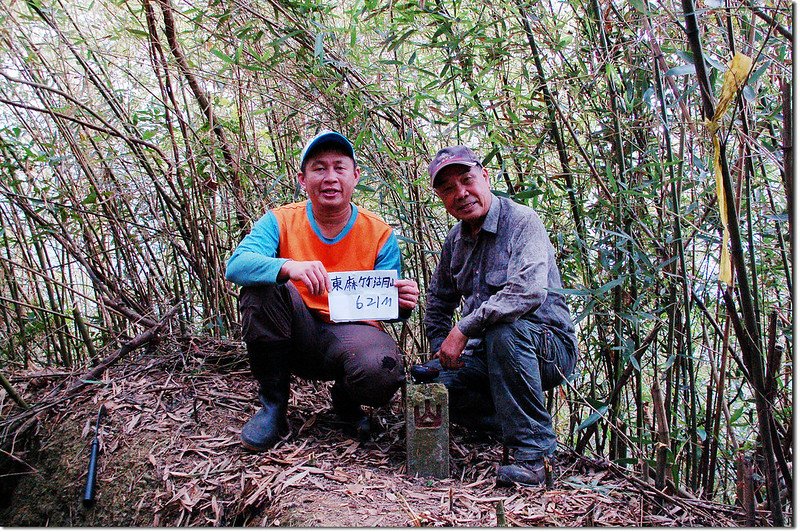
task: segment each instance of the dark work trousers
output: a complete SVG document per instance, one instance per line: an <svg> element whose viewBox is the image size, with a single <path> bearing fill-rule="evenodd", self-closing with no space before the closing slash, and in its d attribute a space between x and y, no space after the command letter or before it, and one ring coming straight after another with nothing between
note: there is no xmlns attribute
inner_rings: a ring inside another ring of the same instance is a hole
<svg viewBox="0 0 800 532"><path fill-rule="evenodd" d="M292 373L302 378L317 380L335 380L341 384L353 400L363 405L380 406L389 402L402 383L404 372L400 353L393 339L384 331L372 325L361 323L327 323L316 317L308 310L295 286L290 283L245 287L240 291L239 306L242 322L243 338L249 349L253 346L262 349L289 347L289 368Z"/></svg>
<svg viewBox="0 0 800 532"><path fill-rule="evenodd" d="M471 339L461 357L465 366L456 370L442 370L437 380L448 388L451 419L458 423L483 430L498 431L505 446L512 450L516 460L533 460L555 453L556 437L552 427L551 417L546 407L544 392L557 386L574 371L577 355L571 342L563 340L559 332L543 324L521 318L512 323L501 323L490 326L482 339ZM441 369L440 361L434 360L426 364Z"/></svg>

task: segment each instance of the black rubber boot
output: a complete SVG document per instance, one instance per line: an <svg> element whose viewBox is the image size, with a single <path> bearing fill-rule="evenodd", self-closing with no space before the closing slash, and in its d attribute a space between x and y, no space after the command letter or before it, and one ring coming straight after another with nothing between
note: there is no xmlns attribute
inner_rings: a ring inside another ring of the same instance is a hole
<svg viewBox="0 0 800 532"><path fill-rule="evenodd" d="M357 438L364 443L369 440L371 436L371 422L369 417L363 410L359 404L353 400L341 384L337 381L331 389L331 394L333 409L339 419L345 423L345 430L348 434Z"/></svg>
<svg viewBox="0 0 800 532"><path fill-rule="evenodd" d="M243 446L248 450L259 452L271 448L284 436L288 434L288 423L286 415L289 393L288 349L259 343L247 343L247 349L252 373L259 385L259 397L262 407L243 427L240 435Z"/></svg>

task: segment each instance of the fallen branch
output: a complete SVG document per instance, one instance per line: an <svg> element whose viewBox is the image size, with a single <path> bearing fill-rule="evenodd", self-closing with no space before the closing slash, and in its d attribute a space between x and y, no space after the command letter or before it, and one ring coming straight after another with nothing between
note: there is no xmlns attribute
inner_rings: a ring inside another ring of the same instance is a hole
<svg viewBox="0 0 800 532"><path fill-rule="evenodd" d="M10 383L2 373L0 373L0 383L7 392L12 399L21 407L26 410L30 407L19 394L15 390Z"/></svg>
<svg viewBox="0 0 800 532"><path fill-rule="evenodd" d="M674 505L695 516L702 516L706 522L719 522L719 517L723 515L736 523L743 523L745 519L744 513L738 508L698 498L684 490L676 489L670 480L666 481L665 489L659 489L653 484L639 478L639 474L604 458L593 459L589 457L575 453L575 451L567 447L567 451L571 454L575 462L584 462L592 468L598 470L606 470L624 479L636 490L656 505L666 510L665 503ZM763 517L766 512L761 512Z"/></svg>
<svg viewBox="0 0 800 532"><path fill-rule="evenodd" d="M102 300L104 304L136 324L142 324L148 327L158 327L158 322L148 317L144 316L117 300L113 300L103 295Z"/></svg>
<svg viewBox="0 0 800 532"><path fill-rule="evenodd" d="M15 435L26 432L36 421L41 413L62 402L74 396L90 382L99 378L105 370L111 366L122 357L134 350L147 344L155 338L161 329L167 322L179 309L181 305L174 305L155 326L138 335L126 343L116 351L90 370L74 380L70 386L64 392L59 392L59 387L54 388L45 398L34 406L12 418L8 419L2 424L4 428L0 437L0 441L5 442L12 428L18 424L23 423L16 429L12 431Z"/></svg>

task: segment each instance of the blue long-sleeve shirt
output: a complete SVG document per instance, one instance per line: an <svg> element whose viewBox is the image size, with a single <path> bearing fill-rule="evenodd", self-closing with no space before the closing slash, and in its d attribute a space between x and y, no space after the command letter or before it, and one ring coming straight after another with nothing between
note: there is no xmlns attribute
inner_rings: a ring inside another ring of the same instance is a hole
<svg viewBox="0 0 800 532"><path fill-rule="evenodd" d="M396 270L399 279L402 274L401 257L397 239L391 228L375 214L351 204L351 217L340 233L334 238L325 238L313 216L310 200L279 207L268 212L258 220L251 231L236 248L227 263L225 276L227 280L242 286L250 286L277 283L280 269L287 260L305 261L320 260L328 272L355 270ZM296 281L295 285L309 308L328 318L327 295L311 296L302 283Z"/></svg>

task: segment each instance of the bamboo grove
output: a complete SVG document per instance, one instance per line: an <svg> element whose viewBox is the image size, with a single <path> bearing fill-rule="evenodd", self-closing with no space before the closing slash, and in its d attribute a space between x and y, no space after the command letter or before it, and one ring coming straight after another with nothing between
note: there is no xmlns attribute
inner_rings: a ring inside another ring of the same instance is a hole
<svg viewBox="0 0 800 532"><path fill-rule="evenodd" d="M225 259L251 225L268 208L301 197L295 179L302 142L322 128L338 129L354 140L363 172L356 198L395 226L405 257L405 275L419 280L423 293L450 221L426 185L425 171L429 156L445 144L466 143L484 155L497 192L536 208L550 231L578 329L582 353L575 377L550 398L561 442L582 452L615 460L661 488L767 511L772 525L792 522L793 364L792 211L792 7L789 2L756 4L751 0L631 0L464 2L457 0L314 2L306 0L94 0L16 0L0 5L0 368L88 367L178 303L180 334L205 334L237 339L236 291L223 278ZM394 331L410 361L428 349L418 314ZM724 84L736 54L750 60L734 84Z"/></svg>

